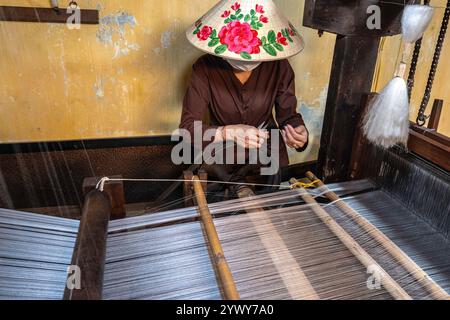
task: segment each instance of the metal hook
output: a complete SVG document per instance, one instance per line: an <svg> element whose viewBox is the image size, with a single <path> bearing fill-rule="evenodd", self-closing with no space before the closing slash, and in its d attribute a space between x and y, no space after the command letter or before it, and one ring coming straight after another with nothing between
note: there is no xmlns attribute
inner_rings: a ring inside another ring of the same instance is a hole
<svg viewBox="0 0 450 320"><path fill-rule="evenodd" d="M70 7L72 7L74 9L78 8L78 5L76 1L70 1L69 6Z"/></svg>
<svg viewBox="0 0 450 320"><path fill-rule="evenodd" d="M52 0L50 1L51 3L52 9L58 12L59 12L59 9L58 0Z"/></svg>
<svg viewBox="0 0 450 320"><path fill-rule="evenodd" d="M419 114L416 120L416 123L421 127L423 127L425 125L426 121L430 116L425 115L423 114Z"/></svg>

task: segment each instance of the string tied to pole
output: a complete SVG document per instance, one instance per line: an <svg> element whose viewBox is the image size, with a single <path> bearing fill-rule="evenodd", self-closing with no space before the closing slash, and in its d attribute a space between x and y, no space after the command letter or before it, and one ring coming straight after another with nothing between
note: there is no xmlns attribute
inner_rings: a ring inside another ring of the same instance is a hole
<svg viewBox="0 0 450 320"><path fill-rule="evenodd" d="M96 189L102 192L104 191L104 186L106 182L111 181L111 179L107 177L103 177L98 183L97 182Z"/></svg>

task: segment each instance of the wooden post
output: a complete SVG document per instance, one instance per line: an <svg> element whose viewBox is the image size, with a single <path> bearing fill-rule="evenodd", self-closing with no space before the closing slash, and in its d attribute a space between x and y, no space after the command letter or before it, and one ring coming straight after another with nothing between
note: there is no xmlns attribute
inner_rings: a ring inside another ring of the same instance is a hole
<svg viewBox="0 0 450 320"><path fill-rule="evenodd" d="M111 219L113 220L125 218L126 216L125 199L124 186L122 181L107 181L104 186L104 191L108 194L110 198L112 211L111 214ZM90 177L84 179L82 187L83 191L83 195L86 196L90 191L94 190L97 184L102 178L96 177ZM120 179L122 178L121 174L109 177L112 178Z"/></svg>
<svg viewBox="0 0 450 320"><path fill-rule="evenodd" d="M239 300L240 298L232 274L225 257L217 232L204 194L203 189L198 176L194 176L192 183L193 185L195 194L202 223L203 223L211 251L213 255L213 263L218 274L218 278L223 291L225 300Z"/></svg>
<svg viewBox="0 0 450 320"><path fill-rule="evenodd" d="M99 300L102 298L103 276L106 252L106 244L108 227L111 211L111 204L107 193L96 190L92 190L86 197L84 205L77 238L71 264L76 268L73 272L79 272L72 275L75 279L77 274L81 282L81 289L65 287L64 300ZM69 274L68 282L71 283L70 278L71 274Z"/></svg>
<svg viewBox="0 0 450 320"><path fill-rule="evenodd" d="M335 201L338 208L362 228L391 254L415 279L429 291L434 298L442 300L442 299L449 300L450 296L436 283L412 260L394 243L377 228L352 208L344 201L343 201L332 191L328 189L328 192L324 195L331 201ZM318 181L314 184L318 187L326 187L326 185L321 181L311 172L307 172L306 175L310 181Z"/></svg>
<svg viewBox="0 0 450 320"><path fill-rule="evenodd" d="M363 120L365 116L370 110L371 106L371 102L378 94L376 93L364 94L361 104L362 106L355 134L353 143L351 161L350 160L349 178L352 180L361 178L363 174L362 172L366 158L366 151L369 141L365 138L363 130Z"/></svg>
<svg viewBox="0 0 450 320"><path fill-rule="evenodd" d="M432 110L428 123L428 127L429 129L433 129L437 131L439 125L441 113L442 112L443 104L444 101L439 99L435 99L434 102Z"/></svg>
<svg viewBox="0 0 450 320"><path fill-rule="evenodd" d="M352 147L361 109L361 100L364 93L370 92L376 63L379 44L380 39L355 36L338 36L336 42L324 119L318 163L318 169L321 176L327 181L342 181L347 180L352 152Z"/></svg>
<svg viewBox="0 0 450 320"><path fill-rule="evenodd" d="M313 211L322 221L339 239L347 248L366 268L375 267L379 270L382 275L381 282L388 292L397 300L412 300L412 299L395 280L391 278L389 274L356 242L314 199L304 188L300 188L300 197L308 204L310 204ZM291 179L291 183L293 184L297 183L297 179Z"/></svg>

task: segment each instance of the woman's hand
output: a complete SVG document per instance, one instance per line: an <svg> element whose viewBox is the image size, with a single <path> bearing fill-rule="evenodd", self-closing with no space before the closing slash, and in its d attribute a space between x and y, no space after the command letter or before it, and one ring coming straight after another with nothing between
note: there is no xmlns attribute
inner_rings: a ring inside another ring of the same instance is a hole
<svg viewBox="0 0 450 320"><path fill-rule="evenodd" d="M308 132L305 126L302 125L296 128L294 128L290 125L289 124L281 131L284 140L286 144L287 145L292 148L297 149L301 148L307 143L308 139Z"/></svg>
<svg viewBox="0 0 450 320"><path fill-rule="evenodd" d="M216 140L224 140L233 141L240 146L247 149L256 148L261 148L265 141L269 136L268 130L263 130L252 126L240 124L241 125L233 125L225 126L218 129L221 131L221 139L216 136Z"/></svg>

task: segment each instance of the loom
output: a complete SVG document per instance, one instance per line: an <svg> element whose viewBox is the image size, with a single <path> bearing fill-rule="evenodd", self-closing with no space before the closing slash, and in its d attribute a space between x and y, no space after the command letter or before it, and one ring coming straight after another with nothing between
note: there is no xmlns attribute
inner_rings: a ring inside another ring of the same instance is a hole
<svg viewBox="0 0 450 320"><path fill-rule="evenodd" d="M140 190L140 202L147 196L138 178L148 173L141 168L154 168L159 178L179 175L170 162L170 143L128 140L118 147L110 141L92 141L45 143L23 147L15 145L0 160L4 169L0 178L0 205L10 209L0 209L0 299L244 299L389 299L406 300L450 299L450 186L448 140L434 133L412 126L410 138L412 150L422 151L421 157L400 148L385 150L369 145L361 138L358 121L366 103L360 103L361 97L370 91L380 36L398 34L401 7L381 3L384 30L370 30L365 27L367 12L361 9L374 1L305 1L304 26L338 34L333 63L318 165L313 167L326 184L306 170L289 171L289 176L304 179L291 179L290 184L275 193L256 195L248 190L239 194L239 198L216 202L208 201L215 196L207 177L191 172L184 175L184 207L170 210L146 209L143 215L124 218L123 203ZM82 189L86 191L81 220L51 216L13 209L17 202L21 208L56 206L67 201L74 205L81 197L82 178L93 176L93 168L112 179L94 189L100 179L88 178ZM175 189L153 181L150 193L159 194L158 201ZM121 176L135 178L123 185L126 196L120 189ZM79 267L79 287L73 277ZM54 190L48 191L50 185L62 186ZM23 10L15 9L14 20Z"/></svg>
<svg viewBox="0 0 450 320"><path fill-rule="evenodd" d="M302 183L292 179L292 184L299 187L264 195L240 194L240 198L208 204L200 180L195 175L192 184L196 200L196 206L110 221L111 203L105 191L93 190L86 198L81 221L6 210L0 211L0 299L185 299L448 299L450 287L450 243L448 239L450 228L449 173L430 170L427 165L400 150L392 151L373 150L376 160L368 165L376 178L351 181L325 185L309 171ZM76 264L81 268L81 289L67 290L67 266Z"/></svg>

